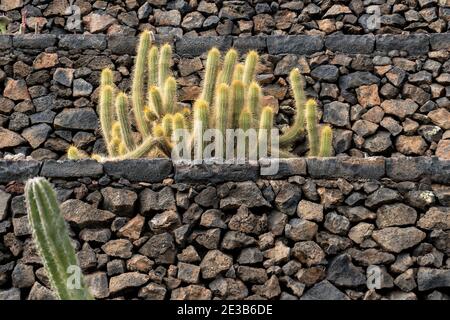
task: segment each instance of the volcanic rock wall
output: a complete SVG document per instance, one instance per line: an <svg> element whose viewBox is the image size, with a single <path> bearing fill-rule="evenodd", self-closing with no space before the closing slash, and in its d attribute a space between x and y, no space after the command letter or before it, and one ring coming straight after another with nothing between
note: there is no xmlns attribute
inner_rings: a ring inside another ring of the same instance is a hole
<svg viewBox="0 0 450 320"><path fill-rule="evenodd" d="M267 166L268 162L237 165L174 165L166 159L98 163L94 161L70 162L0 161L0 299L54 299L40 259L30 238L23 193L23 180L38 175L48 177L55 186L86 279L95 297L99 299L248 299L450 299L450 162L433 157L391 158L376 157L363 159L350 158L302 159L281 160L277 176L261 176L261 166Z"/></svg>
<svg viewBox="0 0 450 320"><path fill-rule="evenodd" d="M12 21L9 29L12 33L17 31L21 22L21 14L25 9L27 16L27 29L34 32L35 28L44 33L69 33L74 32L134 35L145 27L162 34L211 36L220 35L298 34L317 34L324 35L339 31L350 34L419 32L440 33L449 30L450 4L449 0L332 0L323 1L315 0L249 0L245 1L227 0L124 0L105 1L88 0L0 0L0 8Z"/></svg>
<svg viewBox="0 0 450 320"><path fill-rule="evenodd" d="M178 81L179 103L188 106L199 95L204 70L205 54L213 45L223 50L233 46L244 53L251 49L261 52L261 63L258 67L258 77L265 94L264 103L273 106L278 112L276 123L281 130L292 121L294 112L287 76L292 68L299 67L306 80L306 95L319 100L321 121L331 124L334 129L333 145L336 154L346 154L356 157L369 155L400 156L436 155L446 159L450 158L450 33L419 33L407 35L344 35L338 33L323 37L319 35L282 35L239 37L228 36L198 37L164 35L156 37L159 43L168 42L174 45L174 71ZM98 129L97 105L99 75L102 68L109 67L113 69L116 84L125 91L129 91L136 37L116 35L44 35L0 36L0 135L0 155L22 153L38 160L62 158L69 145L73 144L89 152L103 153L104 144ZM308 150L305 141L300 138L294 152L302 156Z"/></svg>

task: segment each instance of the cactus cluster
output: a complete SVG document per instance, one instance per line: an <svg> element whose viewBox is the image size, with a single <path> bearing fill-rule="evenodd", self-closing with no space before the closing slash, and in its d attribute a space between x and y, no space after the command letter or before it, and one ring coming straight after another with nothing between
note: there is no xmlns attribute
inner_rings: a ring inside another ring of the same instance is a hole
<svg viewBox="0 0 450 320"><path fill-rule="evenodd" d="M259 56L255 50L247 53L244 63L239 63L239 53L234 49L228 50L223 59L218 49L213 48L207 53L206 67L202 91L198 99L194 102L192 112L189 108L179 109L177 103L177 83L170 70L172 49L168 43L159 48L152 44L153 36L151 32L145 31L140 35L132 82L131 99L124 93L118 91L113 82L113 72L109 69L102 70L99 104L99 112L101 128L105 141L109 158L118 159L145 157L170 157L174 142L173 132L177 129L185 129L191 133L192 139L189 148L195 155L204 152L203 132L207 129L218 129L224 138L227 129L254 129L259 132L258 139L269 142L268 137L262 133L273 128L274 116L274 108L262 104L262 89L255 79ZM290 74L290 84L295 102L296 114L294 123L280 135L278 153L282 158L291 156L290 149L299 136L305 132L305 123L310 149L310 156L330 156L332 152L331 142L332 128L326 127L319 131L316 114L316 104L314 100L306 101L301 74L298 69L293 69ZM73 159L81 159L87 156L72 146L68 151L68 158ZM133 112L135 125L140 135L133 133L131 121L128 117L130 106ZM97 154L90 157L100 160L105 159ZM216 154L219 147L216 143Z"/></svg>
<svg viewBox="0 0 450 320"><path fill-rule="evenodd" d="M59 298L63 300L91 300L92 296L85 286L74 248L71 242L65 222L60 210L55 191L50 184L45 178L38 177L30 180L26 183L25 192L29 223L33 234L33 238L37 247L53 289Z"/></svg>

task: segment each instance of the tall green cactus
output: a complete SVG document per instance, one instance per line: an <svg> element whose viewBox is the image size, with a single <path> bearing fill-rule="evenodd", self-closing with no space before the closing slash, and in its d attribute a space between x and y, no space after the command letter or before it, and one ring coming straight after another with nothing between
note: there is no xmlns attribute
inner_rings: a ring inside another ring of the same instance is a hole
<svg viewBox="0 0 450 320"><path fill-rule="evenodd" d="M201 99L207 102L208 106L212 105L214 94L214 88L215 88L218 71L220 56L220 51L216 48L212 48L208 53L206 65L205 77L204 81L203 90L201 95Z"/></svg>
<svg viewBox="0 0 450 320"><path fill-rule="evenodd" d="M309 146L309 156L319 156L319 136L318 131L317 120L316 109L317 105L315 101L311 99L307 101L306 106L306 120L308 136Z"/></svg>
<svg viewBox="0 0 450 320"><path fill-rule="evenodd" d="M81 270L78 266L78 263L74 248L72 245L64 219L60 211L58 202L56 197L56 193L48 181L44 178L38 177L30 180L26 183L25 190L26 201L29 221L35 242L41 257L52 287L55 291L58 297L63 300L89 300L93 299L84 283ZM71 288L78 283L72 283L72 278L78 276L79 288ZM71 275L75 271L80 273Z"/></svg>
<svg viewBox="0 0 450 320"><path fill-rule="evenodd" d="M153 35L148 31L143 31L140 36L135 63L132 86L132 95L133 109L135 116L137 126L139 131L143 137L147 137L150 133L150 129L149 124L145 120L144 108L145 106L145 93L144 89L145 79L145 72L147 64L147 58Z"/></svg>
<svg viewBox="0 0 450 320"><path fill-rule="evenodd" d="M131 151L135 148L135 144L130 123L128 117L128 96L124 93L119 93L116 99L116 108L117 116L120 126L120 135L123 142L126 147L127 151Z"/></svg>
<svg viewBox="0 0 450 320"><path fill-rule="evenodd" d="M319 156L322 157L330 157L332 154L332 130L330 126L326 125L322 127L320 135L320 147Z"/></svg>
<svg viewBox="0 0 450 320"><path fill-rule="evenodd" d="M299 69L295 68L290 73L290 79L293 96L294 96L296 112L295 119L293 125L289 127L283 135L281 135L279 142L281 147L287 147L294 143L297 138L304 130L305 107L304 107L306 99L304 94L303 85Z"/></svg>
<svg viewBox="0 0 450 320"><path fill-rule="evenodd" d="M256 67L258 62L259 56L257 52L255 51L249 51L247 55L244 66L243 79L243 81L245 85L249 85L252 80L254 79L256 71Z"/></svg>
<svg viewBox="0 0 450 320"><path fill-rule="evenodd" d="M194 148L195 146L194 154L199 156L203 156L204 143L203 139L205 130L208 129L208 105L207 101L203 100L197 100L194 105L193 133L194 139Z"/></svg>
<svg viewBox="0 0 450 320"><path fill-rule="evenodd" d="M232 82L234 68L238 57L238 52L234 49L230 49L226 54L224 60L223 65L218 82L219 83L224 83L228 85L231 85L231 80Z"/></svg>

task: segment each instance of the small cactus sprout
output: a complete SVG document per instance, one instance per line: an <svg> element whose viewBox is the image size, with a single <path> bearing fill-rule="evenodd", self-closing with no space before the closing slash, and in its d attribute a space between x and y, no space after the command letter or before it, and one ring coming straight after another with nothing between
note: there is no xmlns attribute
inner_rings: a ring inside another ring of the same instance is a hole
<svg viewBox="0 0 450 320"><path fill-rule="evenodd" d="M65 221L62 214L61 214L55 191L51 185L45 178L39 177L30 180L26 183L25 190L26 202L29 222L38 251L41 257L52 287L55 291L58 297L63 300L91 300L92 297L85 285L75 252L71 242ZM78 273L78 283L73 283L73 277L74 272Z"/></svg>
<svg viewBox="0 0 450 320"><path fill-rule="evenodd" d="M88 158L86 154L82 151L77 148L78 147L71 145L67 150L67 158L70 160L79 160Z"/></svg>
<svg viewBox="0 0 450 320"><path fill-rule="evenodd" d="M135 144L130 123L128 117L128 96L124 93L119 93L116 99L116 108L117 118L119 122L120 128L120 134L123 145L127 151L131 151L135 148ZM118 152L121 154L123 152Z"/></svg>
<svg viewBox="0 0 450 320"><path fill-rule="evenodd" d="M322 157L330 157L332 154L332 130L330 126L326 125L324 125L321 130L320 137L320 147L319 156Z"/></svg>
<svg viewBox="0 0 450 320"><path fill-rule="evenodd" d="M158 62L159 68L159 86L160 88L164 88L166 81L170 74L170 62L172 53L172 49L170 45L169 44L165 44L161 47L160 51L159 64Z"/></svg>
<svg viewBox="0 0 450 320"><path fill-rule="evenodd" d="M148 86L156 86L158 83L158 57L159 51L157 47L153 45L149 52L148 59Z"/></svg>
<svg viewBox="0 0 450 320"><path fill-rule="evenodd" d="M218 71L220 56L220 51L216 48L212 48L208 53L206 65L205 77L203 87L201 98L202 100L206 101L208 106L212 105L214 93L214 88L215 88Z"/></svg>
<svg viewBox="0 0 450 320"><path fill-rule="evenodd" d="M113 87L108 84L101 87L100 92L99 115L101 127L104 136L107 149L109 153L112 153L111 136L112 124L114 120L113 115L114 117L113 102Z"/></svg>
<svg viewBox="0 0 450 320"><path fill-rule="evenodd" d="M313 99L309 99L306 104L306 120L308 136L309 146L309 155L313 157L319 155L319 139L317 121L316 110L317 104Z"/></svg>
<svg viewBox="0 0 450 320"><path fill-rule="evenodd" d="M220 83L224 83L228 85L231 85L231 80L232 82L234 68L237 61L238 55L237 51L234 49L230 49L226 54L224 60L223 65L218 82L220 85Z"/></svg>
<svg viewBox="0 0 450 320"><path fill-rule="evenodd" d="M151 42L152 34L148 31L143 31L140 36L135 63L132 85L132 92L133 110L135 115L136 123L139 131L143 137L147 137L150 133L150 128L148 124L145 120L144 110L145 104L144 102L145 100L144 86L145 82L145 72L147 61L147 57Z"/></svg>
<svg viewBox="0 0 450 320"><path fill-rule="evenodd" d="M299 69L297 67L291 71L289 76L291 84L292 92L295 102L296 114L294 124L286 130L286 131L280 138L279 142L281 147L287 147L291 145L297 139L298 135L304 131L304 122L305 110L304 105L306 100L303 88L303 83Z"/></svg>
<svg viewBox="0 0 450 320"><path fill-rule="evenodd" d="M257 63L258 63L259 57L258 53L255 51L249 51L247 55L245 62L244 69L243 77L243 81L245 85L249 85L253 80L255 76Z"/></svg>
<svg viewBox="0 0 450 320"><path fill-rule="evenodd" d="M176 95L177 85L176 81L174 77L168 77L165 82L164 89L164 96L163 100L164 104L164 109L165 113L174 113L175 109L176 109L177 99Z"/></svg>

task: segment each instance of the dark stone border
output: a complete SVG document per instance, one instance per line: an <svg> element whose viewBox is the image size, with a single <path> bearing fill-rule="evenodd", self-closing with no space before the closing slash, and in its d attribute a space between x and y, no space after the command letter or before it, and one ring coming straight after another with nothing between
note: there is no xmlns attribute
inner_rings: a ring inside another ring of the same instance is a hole
<svg viewBox="0 0 450 320"><path fill-rule="evenodd" d="M394 158L372 157L367 158L333 157L331 158L303 158L279 159L279 172L275 175L261 175L261 168L269 166L272 160L266 159L251 163L239 164L233 164L203 163L199 164L187 162L175 163L168 159L143 159L120 161L109 161L102 164L92 160L74 161L58 161L52 160L44 161L24 160L18 161L0 160L0 183L8 183L12 181L24 181L32 177L40 175L50 178L67 178L72 179L84 177L98 178L105 174L117 179L123 178L133 182L147 182L151 183L162 182L165 178L172 177L179 183L218 183L230 181L255 181L260 178L265 179L282 179L294 176L302 176L321 179L378 180L384 177L397 181L418 181L422 179L428 179L432 182L450 184L450 160L442 160L436 157L408 157Z"/></svg>
<svg viewBox="0 0 450 320"><path fill-rule="evenodd" d="M397 35L386 34L380 35L347 35L336 33L325 37L304 35L234 37L230 36L202 37L187 37L177 38L173 36L166 36L156 35L156 43L168 42L174 44L176 53L182 56L199 56L214 46L222 50L232 47L236 47L241 51L252 49L267 52L274 55L283 54L289 54L308 55L328 50L350 54L386 54L390 51L395 50L407 51L410 56L419 56L426 55L428 51L445 49L450 50L450 33ZM42 50L49 47L56 47L67 50L83 50L87 49L102 50L109 48L113 54L134 54L137 41L137 37L114 35L110 36L102 35L60 35L42 34L38 35L31 34L16 36L4 35L0 36L0 50L23 49L31 49Z"/></svg>

